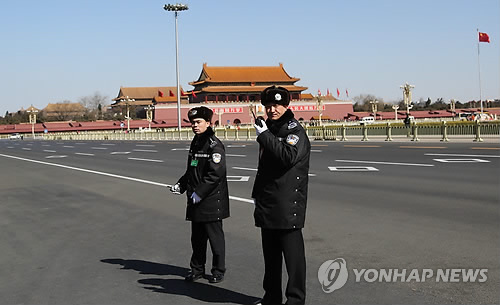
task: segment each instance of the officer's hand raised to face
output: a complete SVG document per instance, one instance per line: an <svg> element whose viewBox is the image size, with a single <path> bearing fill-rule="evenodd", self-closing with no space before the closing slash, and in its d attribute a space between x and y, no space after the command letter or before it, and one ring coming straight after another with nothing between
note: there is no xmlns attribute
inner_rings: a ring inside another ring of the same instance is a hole
<svg viewBox="0 0 500 305"><path fill-rule="evenodd" d="M254 128L255 126L257 136L259 136L259 135L267 130L268 130L268 128L264 120L261 119L260 121L260 125L256 124L254 124Z"/></svg>

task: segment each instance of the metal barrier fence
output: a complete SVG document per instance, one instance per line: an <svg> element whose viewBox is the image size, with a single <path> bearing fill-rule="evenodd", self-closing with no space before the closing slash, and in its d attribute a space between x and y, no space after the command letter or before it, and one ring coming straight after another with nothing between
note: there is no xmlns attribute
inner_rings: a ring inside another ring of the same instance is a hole
<svg viewBox="0 0 500 305"><path fill-rule="evenodd" d="M376 123L361 125L334 124L326 126L304 126L307 134L311 140L326 140L347 141L352 138L357 140L361 137L361 141L369 141L371 137L388 141L396 139L407 139L411 141L418 141L422 138L437 138L443 141L449 141L452 137L469 138L473 141L483 141L483 137L500 139L500 121L489 121L483 122L475 121L437 122L413 123L408 126L401 123ZM107 131L40 133L35 135L37 139L54 140L151 140L165 141L170 140L191 140L193 135L190 128L184 128L179 132L175 127L174 129L141 132ZM216 135L222 140L255 140L256 134L252 126L237 128L226 128L220 127L214 128Z"/></svg>

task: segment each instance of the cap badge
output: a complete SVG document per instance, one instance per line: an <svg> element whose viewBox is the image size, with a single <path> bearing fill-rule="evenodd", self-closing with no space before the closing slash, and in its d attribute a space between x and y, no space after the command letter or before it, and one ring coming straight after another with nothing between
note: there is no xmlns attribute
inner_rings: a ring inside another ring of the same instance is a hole
<svg viewBox="0 0 500 305"><path fill-rule="evenodd" d="M275 99L276 101L280 101L282 99L281 94L277 93L275 95Z"/></svg>
<svg viewBox="0 0 500 305"><path fill-rule="evenodd" d="M191 111L191 115L196 115L197 114L197 110L195 109Z"/></svg>

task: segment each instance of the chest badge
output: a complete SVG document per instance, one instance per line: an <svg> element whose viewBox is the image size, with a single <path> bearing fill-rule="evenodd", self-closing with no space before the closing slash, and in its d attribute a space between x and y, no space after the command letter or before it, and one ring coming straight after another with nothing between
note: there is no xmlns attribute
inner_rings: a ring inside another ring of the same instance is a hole
<svg viewBox="0 0 500 305"><path fill-rule="evenodd" d="M220 153L214 153L212 156L212 158L213 162L217 164L221 162L222 157Z"/></svg>
<svg viewBox="0 0 500 305"><path fill-rule="evenodd" d="M294 134L291 134L287 136L286 141L289 144L293 146L295 146L298 142L299 141L299 137L298 136Z"/></svg>
<svg viewBox="0 0 500 305"><path fill-rule="evenodd" d="M291 121L290 123L289 121L288 128L289 130L294 128L297 127L297 123L293 121Z"/></svg>
<svg viewBox="0 0 500 305"><path fill-rule="evenodd" d="M194 159L193 161L192 159L190 165L193 167L197 167L198 163L198 160Z"/></svg>

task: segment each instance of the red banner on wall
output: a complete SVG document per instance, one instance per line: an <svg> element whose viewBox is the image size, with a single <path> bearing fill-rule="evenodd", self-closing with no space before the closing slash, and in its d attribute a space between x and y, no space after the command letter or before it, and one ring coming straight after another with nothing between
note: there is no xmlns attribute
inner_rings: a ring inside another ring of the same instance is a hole
<svg viewBox="0 0 500 305"><path fill-rule="evenodd" d="M218 108L212 108L212 111L215 113L213 114L226 113L243 113L243 107L222 107Z"/></svg>
<svg viewBox="0 0 500 305"><path fill-rule="evenodd" d="M319 108L315 105L298 105L294 106L289 106L289 109L293 111L317 111L318 109ZM322 110L325 110L325 105L322 105Z"/></svg>

